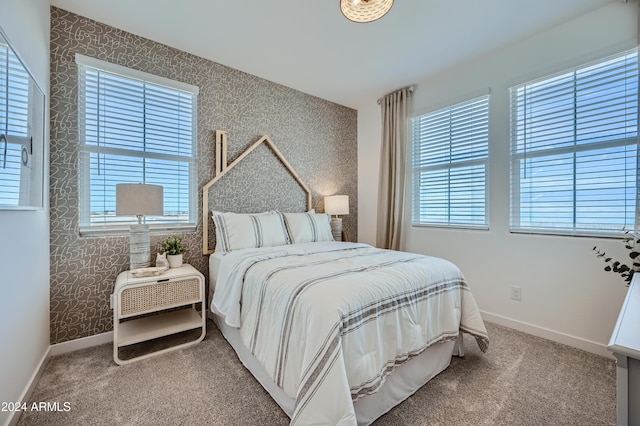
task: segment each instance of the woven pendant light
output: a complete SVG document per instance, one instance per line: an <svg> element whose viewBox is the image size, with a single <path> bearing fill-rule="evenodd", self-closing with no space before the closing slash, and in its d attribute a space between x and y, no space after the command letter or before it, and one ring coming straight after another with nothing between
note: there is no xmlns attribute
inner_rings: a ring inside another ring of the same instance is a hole
<svg viewBox="0 0 640 426"><path fill-rule="evenodd" d="M391 8L393 6L394 0L340 0L340 7L342 12L345 17L354 22L363 23L372 22L384 16Z"/></svg>

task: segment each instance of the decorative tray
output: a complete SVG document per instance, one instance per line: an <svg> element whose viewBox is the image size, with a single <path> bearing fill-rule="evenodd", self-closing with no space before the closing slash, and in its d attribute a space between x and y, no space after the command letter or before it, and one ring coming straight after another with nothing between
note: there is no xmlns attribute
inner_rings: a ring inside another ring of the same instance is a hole
<svg viewBox="0 0 640 426"><path fill-rule="evenodd" d="M166 267L148 267L146 268L140 268L131 270L130 272L133 277L143 277L156 276L160 275L169 269Z"/></svg>

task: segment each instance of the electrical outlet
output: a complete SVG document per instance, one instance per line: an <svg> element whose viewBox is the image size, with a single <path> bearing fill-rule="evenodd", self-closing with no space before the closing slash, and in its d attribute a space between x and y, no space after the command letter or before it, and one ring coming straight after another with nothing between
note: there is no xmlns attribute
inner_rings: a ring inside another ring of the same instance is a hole
<svg viewBox="0 0 640 426"><path fill-rule="evenodd" d="M511 288L511 298L512 300L521 301L522 299L522 291L521 287L513 286Z"/></svg>

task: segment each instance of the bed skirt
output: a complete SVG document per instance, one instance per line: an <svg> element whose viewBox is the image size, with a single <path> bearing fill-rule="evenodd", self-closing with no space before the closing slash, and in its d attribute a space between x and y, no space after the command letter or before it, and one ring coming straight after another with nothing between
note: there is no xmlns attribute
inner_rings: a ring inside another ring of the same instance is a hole
<svg viewBox="0 0 640 426"><path fill-rule="evenodd" d="M376 393L363 397L354 403L354 409L359 426L368 425L413 394L431 379L449 366L452 355L463 355L461 348L461 338L457 341L450 341L432 345L421 354L396 368ZM235 350L240 360L290 418L294 410L295 400L286 395L284 391L273 383L265 369L250 352L243 343L238 329L228 326L222 318L208 311L208 315L218 327L225 338Z"/></svg>

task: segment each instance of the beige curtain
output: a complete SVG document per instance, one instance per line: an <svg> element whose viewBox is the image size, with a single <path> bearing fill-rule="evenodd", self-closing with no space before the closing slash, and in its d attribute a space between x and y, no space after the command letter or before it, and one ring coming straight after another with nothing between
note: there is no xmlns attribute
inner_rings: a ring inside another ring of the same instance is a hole
<svg viewBox="0 0 640 426"><path fill-rule="evenodd" d="M408 125L407 120L409 100L412 88L405 88L387 95L381 100L382 138L377 220L377 246L381 248L399 250L401 246L401 232L404 213L405 167L406 160L407 132Z"/></svg>

